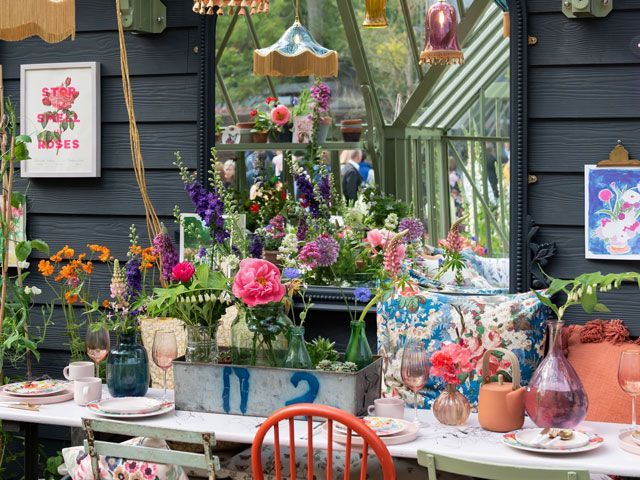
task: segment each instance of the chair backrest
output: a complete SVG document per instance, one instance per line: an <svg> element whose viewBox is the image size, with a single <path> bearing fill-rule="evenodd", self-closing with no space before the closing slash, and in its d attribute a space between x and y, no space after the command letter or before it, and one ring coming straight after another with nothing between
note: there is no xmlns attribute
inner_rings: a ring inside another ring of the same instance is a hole
<svg viewBox="0 0 640 480"><path fill-rule="evenodd" d="M333 480L333 434L334 422L338 422L347 428L345 450L344 480L348 480L350 475L350 463L352 451L352 440L354 431L363 440L360 479L364 480L366 476L369 447L378 459L384 480L395 480L395 469L393 460L386 446L378 436L358 418L342 410L322 405L302 403L285 407L275 412L261 425L256 434L251 451L253 480L263 480L264 474L261 455L263 442L268 432L273 429L276 480L282 480L282 471L279 422L288 420L289 445L289 473L292 480L296 478L295 427L295 418L306 417L307 427L307 479L312 480L314 476L313 453L314 448L313 444L315 431L313 423L314 418L327 420L327 459L326 476L327 480Z"/></svg>
<svg viewBox="0 0 640 480"><path fill-rule="evenodd" d="M212 454L212 448L215 444L215 434L210 432L194 432L177 430L158 427L142 426L133 423L90 419L81 419L86 436L84 444L85 450L91 457L93 474L94 478L101 478L99 474L99 456L105 456L170 465L177 465L189 468L207 470L209 480L214 480L216 471L220 468L218 458ZM136 437L155 438L162 440L202 445L204 450L203 454L154 448L95 440L95 433L106 433Z"/></svg>
<svg viewBox="0 0 640 480"><path fill-rule="evenodd" d="M469 461L419 450L418 455L418 463L428 469L428 480L438 480L437 471L446 472L461 475L467 475L486 480L511 480L515 479L522 480L590 480L589 472L578 470L564 470L498 465Z"/></svg>

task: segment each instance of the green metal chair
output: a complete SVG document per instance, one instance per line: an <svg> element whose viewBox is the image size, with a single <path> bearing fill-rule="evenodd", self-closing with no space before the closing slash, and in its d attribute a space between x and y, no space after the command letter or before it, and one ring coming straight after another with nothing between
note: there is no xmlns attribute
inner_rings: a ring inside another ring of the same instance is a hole
<svg viewBox="0 0 640 480"><path fill-rule="evenodd" d="M91 458L93 474L94 478L101 478L99 474L99 456L106 456L161 464L176 465L189 468L207 471L209 480L214 480L216 471L220 469L219 459L212 454L212 449L215 445L215 433L203 432L192 432L156 427L143 426L126 422L86 419L82 419L83 426L86 436L84 444L85 452L89 454ZM194 453L122 444L95 440L95 433L104 433L136 437L155 438L168 441L190 444L203 445L204 453Z"/></svg>
<svg viewBox="0 0 640 480"><path fill-rule="evenodd" d="M438 480L437 471L469 476L482 479L493 480L590 480L590 472L575 470L564 470L498 465L469 461L419 450L418 455L418 463L422 466L427 468L428 474L428 480Z"/></svg>

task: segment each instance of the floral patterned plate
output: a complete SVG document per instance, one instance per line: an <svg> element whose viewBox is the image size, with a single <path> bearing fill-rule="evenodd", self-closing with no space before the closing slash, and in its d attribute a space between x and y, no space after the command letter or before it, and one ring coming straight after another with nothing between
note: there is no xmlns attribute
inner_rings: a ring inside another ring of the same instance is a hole
<svg viewBox="0 0 640 480"><path fill-rule="evenodd" d="M573 447L563 448L561 442L557 448L552 448L536 446L529 444L522 443L517 438L522 439L528 436L533 438L539 436L540 428L536 429L529 429L517 432L506 433L503 437L503 443L513 448L526 451L551 454L568 454L584 452L596 449L603 444L604 438L596 434L577 430L575 432L588 437L588 444L577 447Z"/></svg>
<svg viewBox="0 0 640 480"><path fill-rule="evenodd" d="M165 414L174 411L176 405L172 402L166 402L162 403L159 409L153 411L129 413L116 413L103 410L101 406L102 401L86 404L86 406L89 410L96 415L109 418L127 419L151 417ZM102 400L107 401L109 400Z"/></svg>
<svg viewBox="0 0 640 480"><path fill-rule="evenodd" d="M363 423L373 430L379 437L394 435L403 431L407 428L407 422L403 420L399 419L383 417L364 417L362 419ZM335 429L339 432L346 433L347 429L343 424L335 423Z"/></svg>
<svg viewBox="0 0 640 480"><path fill-rule="evenodd" d="M42 380L38 381L28 381L15 383L6 385L3 389L3 391L11 395L25 397L43 396L54 395L65 391L68 385L67 383L57 380Z"/></svg>

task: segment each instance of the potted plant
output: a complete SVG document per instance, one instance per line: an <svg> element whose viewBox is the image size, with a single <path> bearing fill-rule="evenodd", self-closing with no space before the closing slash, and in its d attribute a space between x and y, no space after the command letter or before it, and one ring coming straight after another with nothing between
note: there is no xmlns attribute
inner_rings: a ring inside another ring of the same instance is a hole
<svg viewBox="0 0 640 480"><path fill-rule="evenodd" d="M344 142L359 142L363 131L362 119L343 119L341 125L341 131L343 138Z"/></svg>
<svg viewBox="0 0 640 480"><path fill-rule="evenodd" d="M269 134L273 128L273 124L269 115L265 112L257 108L251 111L250 115L253 120L252 133L252 143L267 143L269 136Z"/></svg>
<svg viewBox="0 0 640 480"><path fill-rule="evenodd" d="M277 98L271 97L267 97L267 104L271 107L270 116L275 128L271 129L272 137L276 142L289 143L292 141L293 134L292 129L292 115L290 109L284 105L279 103Z"/></svg>
<svg viewBox="0 0 640 480"><path fill-rule="evenodd" d="M318 118L318 123L316 137L316 143L322 143L326 141L333 121L330 113L331 93L330 87L325 83L318 81L311 87L310 92L314 104L313 109Z"/></svg>

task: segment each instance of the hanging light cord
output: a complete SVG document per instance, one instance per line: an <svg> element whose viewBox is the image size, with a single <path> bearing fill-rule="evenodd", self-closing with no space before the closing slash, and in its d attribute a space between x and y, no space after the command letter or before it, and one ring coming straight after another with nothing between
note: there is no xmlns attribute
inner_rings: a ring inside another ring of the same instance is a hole
<svg viewBox="0 0 640 480"><path fill-rule="evenodd" d="M298 23L300 23L299 8L299 0L296 0L296 2L295 9L296 7L295 14L295 21Z"/></svg>

